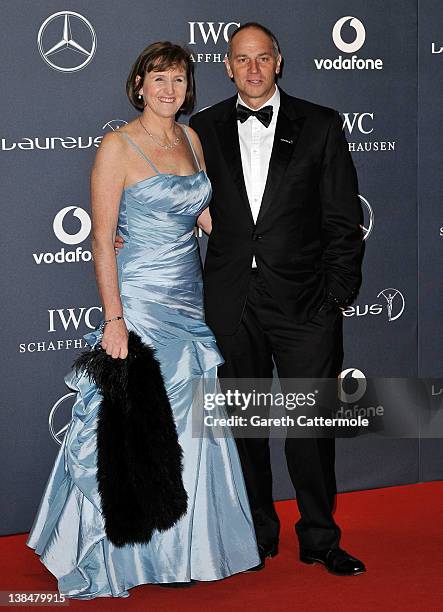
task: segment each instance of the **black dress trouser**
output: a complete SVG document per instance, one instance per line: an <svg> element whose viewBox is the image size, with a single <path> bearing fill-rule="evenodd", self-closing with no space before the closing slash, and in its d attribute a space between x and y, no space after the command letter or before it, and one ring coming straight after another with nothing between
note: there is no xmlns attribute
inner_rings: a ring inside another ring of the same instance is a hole
<svg viewBox="0 0 443 612"><path fill-rule="evenodd" d="M336 306L328 304L320 310L305 324L296 323L280 310L278 304L267 292L258 272L252 270L246 303L239 329L232 335L217 335L217 342L226 362L217 370L223 387L223 379L272 379L274 361L280 378L335 378L341 370L343 356L342 315ZM335 460L335 440L330 438L286 438L285 453L290 477L296 492L297 502L301 517L295 526L301 549L321 550L338 546L341 533L332 516L335 501L336 487L334 464ZM279 520L273 504L269 438L236 438L258 542L266 551L277 544L279 535Z"/></svg>

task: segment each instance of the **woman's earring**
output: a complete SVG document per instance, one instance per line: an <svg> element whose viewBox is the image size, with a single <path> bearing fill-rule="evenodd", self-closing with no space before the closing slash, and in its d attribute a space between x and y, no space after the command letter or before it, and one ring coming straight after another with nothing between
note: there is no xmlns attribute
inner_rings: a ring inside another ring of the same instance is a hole
<svg viewBox="0 0 443 612"><path fill-rule="evenodd" d="M139 93L137 97L139 99L137 100L142 100L143 98L143 96Z"/></svg>

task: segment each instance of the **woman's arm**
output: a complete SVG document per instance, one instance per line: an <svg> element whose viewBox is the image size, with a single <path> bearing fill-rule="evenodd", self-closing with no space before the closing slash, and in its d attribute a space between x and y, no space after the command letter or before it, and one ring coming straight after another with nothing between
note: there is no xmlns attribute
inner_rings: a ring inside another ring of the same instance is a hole
<svg viewBox="0 0 443 612"><path fill-rule="evenodd" d="M196 132L190 127L188 127L188 132L192 140L193 145L200 164L201 168L206 171L206 168L203 151L200 140ZM212 220L210 215L209 208L206 208L201 215L197 218L197 226L200 228L208 235L212 232Z"/></svg>
<svg viewBox="0 0 443 612"><path fill-rule="evenodd" d="M123 315L122 305L119 293L116 260L113 245L116 231L121 194L124 186L125 173L123 159L122 143L119 135L110 133L105 136L97 152L91 175L92 235L92 248L97 284L104 311L104 320ZM125 358L127 354L127 343L128 333L124 320L118 320L105 325L101 346L114 358Z"/></svg>

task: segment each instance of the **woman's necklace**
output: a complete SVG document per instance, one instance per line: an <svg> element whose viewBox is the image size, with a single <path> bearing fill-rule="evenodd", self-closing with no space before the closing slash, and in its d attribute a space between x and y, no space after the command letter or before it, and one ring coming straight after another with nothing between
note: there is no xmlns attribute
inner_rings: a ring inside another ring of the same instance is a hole
<svg viewBox="0 0 443 612"><path fill-rule="evenodd" d="M174 131L176 135L176 136L175 140L171 143L163 144L156 139L152 133L148 131L148 130L143 124L140 117L138 117L138 119L141 125L144 130L158 146L164 149L171 149L178 145L181 141L181 139L177 134L177 129L175 124L174 126Z"/></svg>

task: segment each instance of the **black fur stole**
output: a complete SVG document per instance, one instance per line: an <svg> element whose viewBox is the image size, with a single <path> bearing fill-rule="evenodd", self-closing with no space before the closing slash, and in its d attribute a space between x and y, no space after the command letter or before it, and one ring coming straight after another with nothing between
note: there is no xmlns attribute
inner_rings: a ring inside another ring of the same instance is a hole
<svg viewBox="0 0 443 612"><path fill-rule="evenodd" d="M100 390L103 399L100 406L97 427L97 477L107 537L114 545L119 547L129 544L149 542L155 529L162 531L169 529L187 512L187 495L182 482L182 450L179 444L171 408L158 362L154 356L154 350L143 343L139 336L131 330L129 334L128 355L126 359L113 359L99 346L79 356L74 365L77 371L83 369Z"/></svg>

